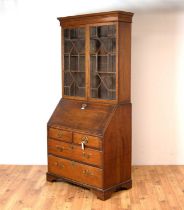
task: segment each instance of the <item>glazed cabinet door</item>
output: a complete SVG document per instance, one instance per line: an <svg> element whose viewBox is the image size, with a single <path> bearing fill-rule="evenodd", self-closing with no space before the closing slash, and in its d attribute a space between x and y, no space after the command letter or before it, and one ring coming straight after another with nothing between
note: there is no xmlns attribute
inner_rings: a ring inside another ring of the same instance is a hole
<svg viewBox="0 0 184 210"><path fill-rule="evenodd" d="M63 67L63 95L73 97L73 96L78 97L85 97L86 93L86 87L85 89L86 84L85 77L86 77L85 66L85 27L78 27L76 28L64 28L63 31L63 45L64 43L63 54L64 54L63 59L64 64Z"/></svg>
<svg viewBox="0 0 184 210"><path fill-rule="evenodd" d="M113 24L109 25L104 25L90 26L89 31L90 29L90 98L102 99L107 100L115 100L116 98L116 79L117 81L116 74L116 24Z"/></svg>

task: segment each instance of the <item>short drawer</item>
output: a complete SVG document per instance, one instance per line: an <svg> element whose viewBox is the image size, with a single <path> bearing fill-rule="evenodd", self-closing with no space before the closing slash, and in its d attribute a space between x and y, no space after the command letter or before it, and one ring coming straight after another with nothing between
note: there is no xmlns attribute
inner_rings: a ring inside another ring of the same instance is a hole
<svg viewBox="0 0 184 210"><path fill-rule="evenodd" d="M84 145L88 147L98 148L96 149L101 149L102 147L102 139L98 137L94 136L87 135L78 133L73 133L73 142L77 144L80 144L81 146L81 142L85 140L87 140L86 144Z"/></svg>
<svg viewBox="0 0 184 210"><path fill-rule="evenodd" d="M72 161L61 158L56 157L52 155L49 155L48 158L48 171L53 174L67 178L86 184L101 188L102 188L103 183L102 180L102 169L86 165Z"/></svg>
<svg viewBox="0 0 184 210"><path fill-rule="evenodd" d="M102 165L102 152L100 151L88 148L86 148L83 150L82 151L81 146L74 145L72 144L59 141L51 139L49 139L48 144L48 152L55 155L65 157L74 160L79 161L97 166L101 167Z"/></svg>
<svg viewBox="0 0 184 210"><path fill-rule="evenodd" d="M49 128L48 131L48 136L49 138L53 138L64 141L71 142L72 142L72 132L59 129L51 128Z"/></svg>

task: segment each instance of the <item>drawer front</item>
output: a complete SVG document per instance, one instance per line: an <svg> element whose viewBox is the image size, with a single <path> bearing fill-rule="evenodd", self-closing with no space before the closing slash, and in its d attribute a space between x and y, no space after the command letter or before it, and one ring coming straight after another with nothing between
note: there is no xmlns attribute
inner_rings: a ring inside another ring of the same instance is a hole
<svg viewBox="0 0 184 210"><path fill-rule="evenodd" d="M63 177L71 179L79 182L97 187L102 188L102 169L97 168L90 166L89 166L72 161L56 157L52 155L49 155L48 158L48 170L49 172L59 176L63 176Z"/></svg>
<svg viewBox="0 0 184 210"><path fill-rule="evenodd" d="M49 139L48 144L48 152L55 155L65 157L70 159L87 163L101 167L102 165L102 152L97 150L86 148L83 150L82 151L81 146L79 146L63 142L51 139Z"/></svg>
<svg viewBox="0 0 184 210"><path fill-rule="evenodd" d="M102 139L98 138L100 137L91 136L83 134L78 133L74 133L73 136L73 142L77 144L80 144L81 146L81 142L86 139L87 139L87 143L84 145L91 147L99 149L103 148L102 147Z"/></svg>
<svg viewBox="0 0 184 210"><path fill-rule="evenodd" d="M53 138L64 141L71 142L72 142L72 132L58 129L53 128L49 128L48 131L48 137Z"/></svg>

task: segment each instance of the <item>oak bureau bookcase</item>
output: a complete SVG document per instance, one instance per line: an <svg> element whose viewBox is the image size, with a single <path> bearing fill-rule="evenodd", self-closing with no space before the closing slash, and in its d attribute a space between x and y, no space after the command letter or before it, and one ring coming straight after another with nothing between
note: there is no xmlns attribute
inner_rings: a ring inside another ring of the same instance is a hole
<svg viewBox="0 0 184 210"><path fill-rule="evenodd" d="M48 164L47 181L65 181L79 185L90 189L96 194L99 199L104 200L108 199L114 191L121 189L128 189L132 187L131 172L131 104L130 93L131 61L131 31L132 13L120 11L115 11L111 12L106 12L57 18L62 28L62 97L51 117L48 123Z"/></svg>

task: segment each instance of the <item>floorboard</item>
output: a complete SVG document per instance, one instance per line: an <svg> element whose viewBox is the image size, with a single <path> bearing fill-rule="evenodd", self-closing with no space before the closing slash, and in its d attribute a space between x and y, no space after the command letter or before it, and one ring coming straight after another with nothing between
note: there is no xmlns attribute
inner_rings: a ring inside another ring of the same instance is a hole
<svg viewBox="0 0 184 210"><path fill-rule="evenodd" d="M96 196L88 190L63 182L57 182L51 183L46 181L45 176L47 170L47 166L27 166L5 165L0 165L0 210L184 210L184 166L133 166L132 171L133 187L131 190L115 192L110 199L106 201L102 201L96 198Z"/></svg>

